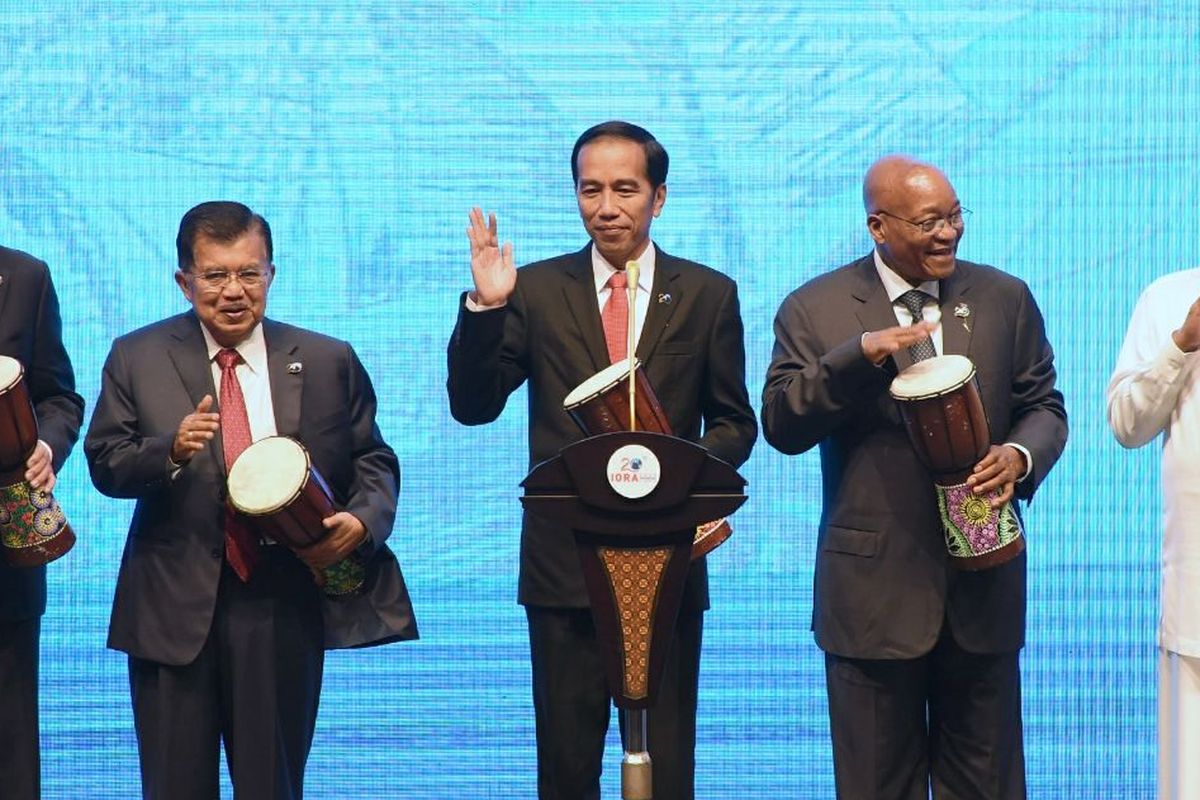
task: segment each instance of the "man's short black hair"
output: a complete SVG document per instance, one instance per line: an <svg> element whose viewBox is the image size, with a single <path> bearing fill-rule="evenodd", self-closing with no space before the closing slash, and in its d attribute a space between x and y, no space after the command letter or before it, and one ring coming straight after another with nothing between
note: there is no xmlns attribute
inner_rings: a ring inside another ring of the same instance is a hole
<svg viewBox="0 0 1200 800"><path fill-rule="evenodd" d="M639 126L624 121L612 120L595 125L581 134L574 145L571 160L573 182L578 183L578 155L583 146L592 141L602 138L616 138L629 140L641 145L645 154L648 179L654 189L666 182L669 165L669 158L666 151L650 132Z"/></svg>
<svg viewBox="0 0 1200 800"><path fill-rule="evenodd" d="M196 239L200 236L219 242L228 243L235 241L254 227L261 231L265 242L268 260L273 262L273 245L270 227L265 219L244 204L231 201L209 201L197 205L188 211L182 218L176 240L178 266L181 271L189 271L194 265L194 247Z"/></svg>

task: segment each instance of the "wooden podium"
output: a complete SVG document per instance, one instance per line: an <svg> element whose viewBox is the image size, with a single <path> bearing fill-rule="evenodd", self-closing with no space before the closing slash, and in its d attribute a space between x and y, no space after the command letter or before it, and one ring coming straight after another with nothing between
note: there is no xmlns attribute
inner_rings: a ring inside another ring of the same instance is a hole
<svg viewBox="0 0 1200 800"><path fill-rule="evenodd" d="M709 454L702 446L665 434L640 431L601 434L573 443L533 469L521 484L525 491L521 501L532 514L573 529L602 651L608 687L622 715L625 730L621 796L626 800L652 800L652 771L647 746L647 709L654 706L682 595L697 524L729 515L746 501L745 482L732 466Z"/></svg>

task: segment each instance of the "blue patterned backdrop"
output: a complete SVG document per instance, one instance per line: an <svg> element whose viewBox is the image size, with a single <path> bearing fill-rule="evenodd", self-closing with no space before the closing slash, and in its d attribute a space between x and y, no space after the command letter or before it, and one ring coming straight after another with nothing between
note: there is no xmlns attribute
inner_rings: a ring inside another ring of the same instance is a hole
<svg viewBox="0 0 1200 800"><path fill-rule="evenodd" d="M654 235L667 250L717 266L740 282L752 397L761 392L776 306L794 286L869 249L858 190L865 167L882 152L907 151L943 165L973 215L961 255L1003 267L1030 283L1046 315L1073 424L1068 450L1028 513L1031 575L1030 644L1023 655L1028 772L1033 797L1153 797L1155 637L1158 557L1157 445L1129 454L1115 446L1104 422L1103 389L1137 292L1154 277L1195 263L1200 245L1194 198L1200 162L1200 11L1192 0L757 2L278 2L1 2L0 22L0 241L50 261L83 396L94 405L102 362L112 337L186 307L173 281L173 239L181 213L201 199L238 198L265 214L275 230L278 277L270 297L271 315L353 341L378 384L383 428L405 467L401 518L393 537L423 625L421 642L330 656L308 783L311 798L506 798L534 796L534 754L524 620L515 600L519 489L525 465L523 396L489 428L461 429L446 412L444 354L459 292L469 284L466 214L472 203L496 209L522 263L583 244L571 188L568 156L576 134L596 121L623 117L652 129L672 154L669 198ZM752 499L736 518L737 535L711 558L715 607L706 617L697 780L702 798L832 797L821 657L808 631L819 487L816 454L784 459L761 442L745 468ZM131 504L98 496L78 452L63 471L58 495L81 537L75 552L51 569L51 609L44 623L42 701L46 797L131 798L139 785L123 655L104 650L108 610ZM606 796L615 796L619 748L613 735L606 764Z"/></svg>

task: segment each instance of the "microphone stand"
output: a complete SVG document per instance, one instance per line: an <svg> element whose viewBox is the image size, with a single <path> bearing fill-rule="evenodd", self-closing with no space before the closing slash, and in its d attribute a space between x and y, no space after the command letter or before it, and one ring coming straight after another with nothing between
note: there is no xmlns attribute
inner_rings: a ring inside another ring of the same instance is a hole
<svg viewBox="0 0 1200 800"><path fill-rule="evenodd" d="M640 267L638 261L627 261L626 270L628 296L627 338L629 401L630 422L629 431L636 431L636 408L635 403L636 395L634 375L637 363L635 355L636 345L636 310L637 282L639 278Z"/></svg>
<svg viewBox="0 0 1200 800"><path fill-rule="evenodd" d="M633 709L625 708L620 709L624 733L624 751L621 768L621 780L622 800L652 800L652 763L648 748L648 714L645 707ZM636 302L639 274L639 263L631 260L626 263L628 298L628 335L627 339L630 431L636 431L636 392L635 371L637 364L635 356L636 342Z"/></svg>

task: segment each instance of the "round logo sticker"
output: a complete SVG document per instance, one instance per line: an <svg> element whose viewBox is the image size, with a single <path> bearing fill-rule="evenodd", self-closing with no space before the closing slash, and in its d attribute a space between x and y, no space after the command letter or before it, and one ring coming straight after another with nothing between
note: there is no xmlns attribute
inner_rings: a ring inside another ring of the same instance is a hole
<svg viewBox="0 0 1200 800"><path fill-rule="evenodd" d="M638 444L621 446L610 457L607 467L607 476L609 484L619 495L631 499L638 499L646 496L657 487L660 477L660 464L654 453L646 447Z"/></svg>

